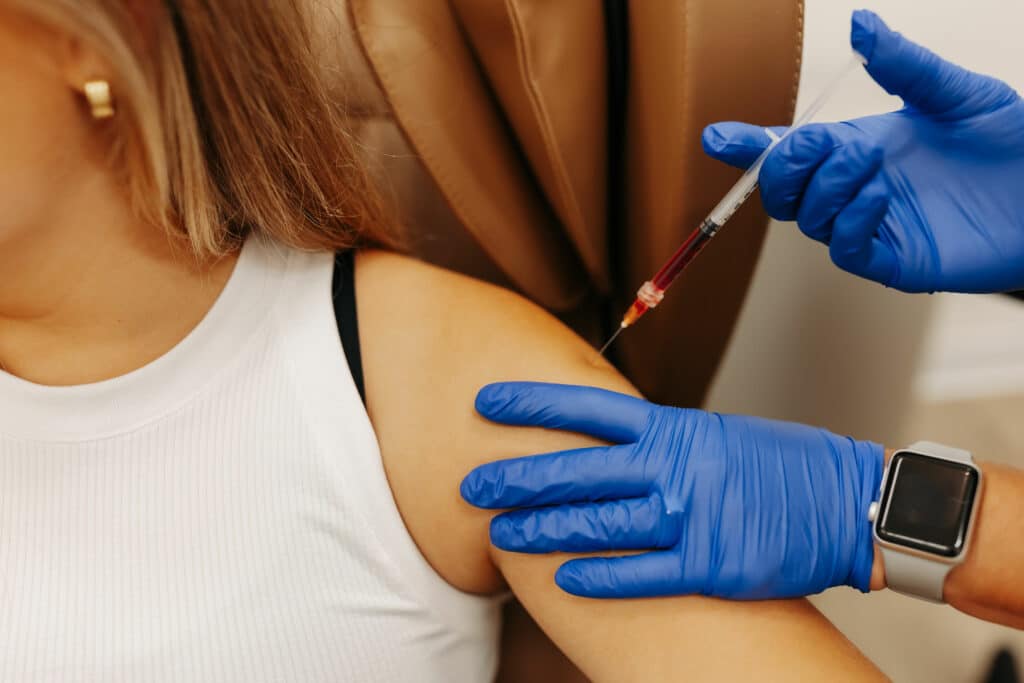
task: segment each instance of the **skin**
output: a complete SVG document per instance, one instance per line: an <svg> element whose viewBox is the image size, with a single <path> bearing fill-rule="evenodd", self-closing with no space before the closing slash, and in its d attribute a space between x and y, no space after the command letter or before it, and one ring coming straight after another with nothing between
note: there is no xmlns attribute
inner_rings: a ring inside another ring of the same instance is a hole
<svg viewBox="0 0 1024 683"><path fill-rule="evenodd" d="M109 71L101 61L69 38L49 31L0 6L0 130L3 136L0 170L0 266L0 360L9 371L32 382L51 385L83 384L123 374L160 356L198 324L226 282L236 260L233 256L216 263L198 264L173 245L161 231L134 218L117 176L103 163L110 143L108 124L97 125L89 115L82 94L83 83Z"/></svg>
<svg viewBox="0 0 1024 683"><path fill-rule="evenodd" d="M481 384L498 379L531 379L593 384L635 394L635 390L589 347L545 313L511 293L394 255L368 252L358 258L357 283L369 405L397 505L415 542L436 571L455 588L484 595L510 587L551 639L589 677L596 680L669 680L679 678L856 680L881 678L872 665L805 600L737 604L695 597L644 601L593 602L562 593L551 581L560 557L529 557L498 552L487 542L490 514L470 507L459 498L458 483L469 468L487 459L591 444L586 437L536 430L516 430L487 423L473 412L473 397ZM236 256L198 264L157 230L134 217L115 174L103 161L112 129L91 119L81 97L82 83L105 72L104 64L69 38L50 33L0 9L0 125L5 153L0 161L0 273L0 361L10 373L43 385L74 385L112 378L139 368L175 347L207 312L234 268Z"/></svg>

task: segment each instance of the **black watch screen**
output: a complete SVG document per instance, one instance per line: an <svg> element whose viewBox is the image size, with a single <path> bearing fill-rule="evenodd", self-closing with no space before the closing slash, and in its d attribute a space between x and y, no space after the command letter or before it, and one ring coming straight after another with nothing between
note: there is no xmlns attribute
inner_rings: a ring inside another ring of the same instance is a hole
<svg viewBox="0 0 1024 683"><path fill-rule="evenodd" d="M889 464L889 474L881 497L876 532L880 539L900 545L948 557L957 557L962 550L979 481L978 472L969 465L943 460L919 453L900 451L895 454Z"/></svg>

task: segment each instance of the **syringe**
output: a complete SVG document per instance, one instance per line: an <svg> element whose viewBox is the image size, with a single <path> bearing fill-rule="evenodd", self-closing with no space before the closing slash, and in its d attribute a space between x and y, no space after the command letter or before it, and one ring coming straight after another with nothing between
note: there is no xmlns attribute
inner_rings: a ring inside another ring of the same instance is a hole
<svg viewBox="0 0 1024 683"><path fill-rule="evenodd" d="M652 278L644 283L639 290L636 298L623 317L619 327L601 349L602 355L623 330L632 325L661 302L667 289L730 218L737 212L758 186L758 176L765 160L772 149L795 130L807 123L816 115L836 90L846 75L867 62L856 52L854 58L835 75L820 94L780 137L766 128L766 134L773 140L701 223L686 239L673 255Z"/></svg>

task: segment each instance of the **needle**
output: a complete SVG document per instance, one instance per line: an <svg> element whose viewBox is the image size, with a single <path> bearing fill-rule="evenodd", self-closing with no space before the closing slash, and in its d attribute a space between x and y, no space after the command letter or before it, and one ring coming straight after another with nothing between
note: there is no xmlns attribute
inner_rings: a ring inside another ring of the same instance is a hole
<svg viewBox="0 0 1024 683"><path fill-rule="evenodd" d="M619 335L625 327L624 325L620 325L620 326L615 332L601 348L599 354L603 356L605 352Z"/></svg>

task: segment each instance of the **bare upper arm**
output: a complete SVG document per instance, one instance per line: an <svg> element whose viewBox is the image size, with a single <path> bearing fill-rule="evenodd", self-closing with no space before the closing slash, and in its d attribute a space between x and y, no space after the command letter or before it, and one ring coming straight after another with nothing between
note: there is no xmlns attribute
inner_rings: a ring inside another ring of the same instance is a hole
<svg viewBox="0 0 1024 683"><path fill-rule="evenodd" d="M477 416L473 404L477 390L488 382L519 379L596 383L623 391L633 391L629 384L593 351L553 318L513 293L392 254L370 252L359 254L356 288L368 407L381 447L385 468L404 520L428 562L454 586L472 592L493 592L505 585L492 559L486 531L491 514L468 506L458 494L459 481L473 464L554 447L591 444L593 440L573 434L553 434L541 429L512 430L494 425Z"/></svg>
<svg viewBox="0 0 1024 683"><path fill-rule="evenodd" d="M588 346L549 315L514 294L390 254L361 253L357 270L357 291L369 411L381 444L385 468L403 520L428 562L452 585L470 592L492 592L508 584L545 631L587 675L598 680L664 680L687 677L745 678L848 678L879 676L869 662L805 600L733 603L697 597L623 601L599 601L577 598L561 592L551 579L565 556L529 556L498 552L488 542L489 513L464 504L457 488L467 470L488 460L594 444L593 438L539 429L516 429L489 424L473 411L476 390L490 381L535 380L596 385L633 394L635 390Z"/></svg>

